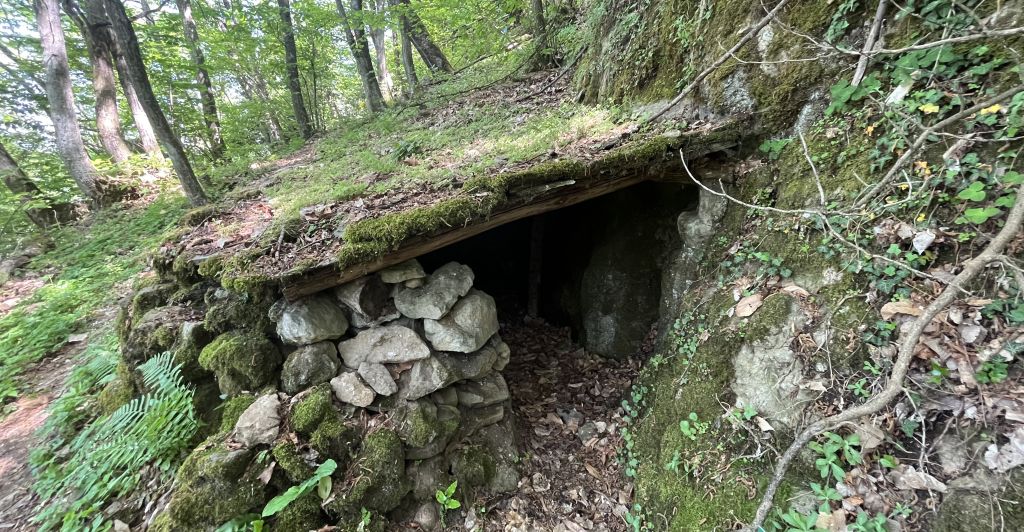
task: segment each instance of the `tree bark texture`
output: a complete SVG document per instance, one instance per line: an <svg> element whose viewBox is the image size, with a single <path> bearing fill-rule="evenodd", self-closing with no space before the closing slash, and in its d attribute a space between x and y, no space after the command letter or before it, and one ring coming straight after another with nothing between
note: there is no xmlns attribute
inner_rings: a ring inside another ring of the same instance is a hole
<svg viewBox="0 0 1024 532"><path fill-rule="evenodd" d="M203 118L209 133L209 138L212 156L216 159L222 158L226 150L219 120L216 101L209 74L205 66L205 56L202 50L197 27L192 12L191 0L176 0L178 10L182 18L183 31L185 39L188 44L191 56L196 72L197 87L200 94Z"/></svg>
<svg viewBox="0 0 1024 532"><path fill-rule="evenodd" d="M533 28L536 50L531 69L535 71L548 69L554 66L555 62L553 54L550 48L550 42L547 25L544 14L544 7L543 0L531 0L531 9L534 20Z"/></svg>
<svg viewBox="0 0 1024 532"><path fill-rule="evenodd" d="M106 200L100 177L87 154L77 120L68 62L58 0L34 0L34 7L41 40L46 89L50 110L50 116L54 126L56 146L59 155L71 176L83 194L92 201L95 206L104 206Z"/></svg>
<svg viewBox="0 0 1024 532"><path fill-rule="evenodd" d="M94 22L95 14L82 11L81 7L73 0L63 0L64 9L79 28L86 43L92 68L92 84L94 91L94 106L98 137L102 146L115 162L119 163L128 159L132 150L123 137L118 107L116 99L117 93L111 41L109 37L108 28ZM87 11L91 7L87 1L85 6Z"/></svg>
<svg viewBox="0 0 1024 532"><path fill-rule="evenodd" d="M193 205L201 205L207 203L207 198L192 168L182 144L173 131L162 110L152 88L134 29L121 0L103 0L112 24L112 28L120 46L121 51L127 65L128 74L131 82L137 90L141 105L154 128L156 135L170 159L186 196Z"/></svg>
<svg viewBox="0 0 1024 532"><path fill-rule="evenodd" d="M411 96L416 93L416 87L419 83L416 72L414 60L412 44L407 30L409 23L405 15L400 12L399 20L400 57L408 86L408 95ZM400 5L400 0L390 0L392 8Z"/></svg>
<svg viewBox="0 0 1024 532"><path fill-rule="evenodd" d="M388 64L387 51L387 43L388 29L384 27L372 28L370 33L374 48L376 60L376 70L380 88L385 100L393 100L395 96L394 91L394 81ZM383 14L386 9L387 4L386 0L374 0L374 11L378 14Z"/></svg>
<svg viewBox="0 0 1024 532"><path fill-rule="evenodd" d="M427 29L412 7L409 0L398 0L404 6L403 15L406 23L404 29L423 60L430 70L436 72L440 71L449 73L453 72L453 68L444 54L431 38Z"/></svg>
<svg viewBox="0 0 1024 532"><path fill-rule="evenodd" d="M373 66L364 29L361 23L353 23L349 18L343 0L335 0L336 7L342 20L346 40L355 61L357 73L361 79L368 109L374 113L381 111L385 107L380 87ZM354 12L361 11L362 6L361 0L352 0L351 6Z"/></svg>
<svg viewBox="0 0 1024 532"><path fill-rule="evenodd" d="M127 63L119 48L115 47L115 65L125 99L131 112L143 151L149 156L162 159L163 155L153 125L147 115L137 92L130 79ZM89 0L92 1L101 2L104 0Z"/></svg>
<svg viewBox="0 0 1024 532"><path fill-rule="evenodd" d="M5 147L0 142L0 178L11 193L19 197L20 202L23 206L38 201L41 195L41 191L28 177L21 169ZM26 207L24 211L29 220L41 229L46 229L59 223L64 223L73 219L73 210L69 204L62 204L54 206L48 204L44 206Z"/></svg>
<svg viewBox="0 0 1024 532"><path fill-rule="evenodd" d="M291 98L293 110L302 138L310 138L313 133L302 95L297 59L297 49L294 34L294 28L292 20L289 0L277 0L279 8L279 13L284 29L282 39L285 50L286 70L288 87Z"/></svg>

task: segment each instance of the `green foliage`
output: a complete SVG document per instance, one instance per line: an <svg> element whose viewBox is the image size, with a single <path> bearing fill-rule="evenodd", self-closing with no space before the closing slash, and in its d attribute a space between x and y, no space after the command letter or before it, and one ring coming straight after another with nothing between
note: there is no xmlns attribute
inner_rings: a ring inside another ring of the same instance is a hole
<svg viewBox="0 0 1024 532"><path fill-rule="evenodd" d="M794 140L791 138L784 138L782 139L767 139L760 144L758 148L760 152L767 154L770 160L777 160L779 157L783 149L790 144Z"/></svg>
<svg viewBox="0 0 1024 532"><path fill-rule="evenodd" d="M435 499L439 505L442 527L444 528L445 518L448 511L457 509L461 507L461 502L453 496L454 495L458 485L458 481L454 480L445 490L436 490L435 495Z"/></svg>
<svg viewBox="0 0 1024 532"><path fill-rule="evenodd" d="M859 0L844 0L837 7L832 17L830 24L825 33L825 40L831 43L835 42L843 36L849 26L848 18L847 17L859 7Z"/></svg>
<svg viewBox="0 0 1024 532"><path fill-rule="evenodd" d="M706 433L709 427L709 423L700 421L697 414L695 412L691 412L688 417L688 418L679 422L680 431L688 438L695 441L699 435L702 435Z"/></svg>
<svg viewBox="0 0 1024 532"><path fill-rule="evenodd" d="M111 414L95 421L79 433L63 450L33 462L37 479L34 489L47 503L35 519L42 529L83 530L104 530L109 524L100 511L111 499L132 492L140 479L140 471L147 465L153 465L165 474L170 474L198 428L192 402L192 390L183 384L178 367L174 366L170 353L164 353L149 360L138 368L146 393L134 399Z"/></svg>
<svg viewBox="0 0 1024 532"><path fill-rule="evenodd" d="M18 377L26 366L59 349L71 334L78 330L95 310L113 302L118 293L113 287L136 276L146 266L142 256L159 243L187 206L182 197L160 196L149 204L139 209L114 207L97 214L90 228L68 227L53 234L57 246L53 250L37 258L31 267L41 271L52 269L57 271L42 288L0 319L0 351L6 355L0 360L0 398L15 396L19 390Z"/></svg>
<svg viewBox="0 0 1024 532"><path fill-rule="evenodd" d="M825 443L811 442L808 446L820 455L815 461L815 466L823 479L827 478L831 475L838 483L844 480L845 472L842 466L843 462L850 465L858 465L863 461L859 451L859 437L855 434L844 437L827 431L824 435L826 439Z"/></svg>

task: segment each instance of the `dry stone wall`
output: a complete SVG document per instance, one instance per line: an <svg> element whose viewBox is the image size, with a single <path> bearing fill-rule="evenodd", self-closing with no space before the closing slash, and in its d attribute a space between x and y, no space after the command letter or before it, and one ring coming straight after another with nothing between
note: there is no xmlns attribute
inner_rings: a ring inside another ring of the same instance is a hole
<svg viewBox="0 0 1024 532"><path fill-rule="evenodd" d="M322 504L318 498L297 505L271 523L273 530L306 530L357 521L363 508L384 516L429 530L438 526L434 492L458 479L462 497L517 488L517 455L507 384L501 373L510 360L510 350L498 334L498 319L494 298L473 288L474 272L465 265L450 262L428 275L416 260L412 260L335 288L294 301L245 296L235 303L249 304L249 312L229 309L225 302L240 298L219 288L207 288L204 321L197 320L203 310L182 301L152 309L135 308L140 317L127 316L126 335L132 338L158 329L166 331L165 339L129 342L134 361L152 356L153 347L173 350L198 385L214 387L224 402L212 409L221 412L220 430L195 449L182 467L166 508L153 525L156 530L208 529L255 509L276 493L306 479L317 465L329 458L338 462L331 496ZM219 503L198 508L195 502L208 496ZM180 316L181 320L160 323L156 316Z"/></svg>

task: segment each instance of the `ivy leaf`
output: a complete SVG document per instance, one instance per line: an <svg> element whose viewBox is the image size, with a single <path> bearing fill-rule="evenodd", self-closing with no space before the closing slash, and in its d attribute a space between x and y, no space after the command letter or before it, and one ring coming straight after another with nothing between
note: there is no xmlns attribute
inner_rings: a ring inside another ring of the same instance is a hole
<svg viewBox="0 0 1024 532"><path fill-rule="evenodd" d="M1016 200L1016 193L1010 193L997 198L994 204L998 207L1012 208Z"/></svg>
<svg viewBox="0 0 1024 532"><path fill-rule="evenodd" d="M985 187L984 183L978 181L974 181L957 195L958 198L970 201L982 201L986 198Z"/></svg>
<svg viewBox="0 0 1024 532"><path fill-rule="evenodd" d="M989 219L1002 214L1003 210L993 207L986 207L982 208L975 208L967 209L959 220L963 219L972 224L982 224L989 220Z"/></svg>
<svg viewBox="0 0 1024 532"><path fill-rule="evenodd" d="M1018 185L1024 182L1024 175L1021 174L1015 171L1009 171L1003 176L1002 181L1003 183L1009 185Z"/></svg>

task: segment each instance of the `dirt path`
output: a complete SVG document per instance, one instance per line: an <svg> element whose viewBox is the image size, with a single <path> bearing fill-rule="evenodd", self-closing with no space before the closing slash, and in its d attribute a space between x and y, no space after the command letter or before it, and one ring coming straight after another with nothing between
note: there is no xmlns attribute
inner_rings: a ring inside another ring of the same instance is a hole
<svg viewBox="0 0 1024 532"><path fill-rule="evenodd" d="M47 419L49 403L61 393L67 376L72 368L77 355L84 348L84 344L70 344L57 354L38 363L26 372L24 379L32 385L13 405L13 411L0 421L0 512L0 531L36 530L30 522L39 499L31 490L33 480L28 462L29 455L39 442L37 431Z"/></svg>
<svg viewBox="0 0 1024 532"><path fill-rule="evenodd" d="M632 488L615 459L621 438L617 429L623 425L619 405L637 374L637 363L629 361L610 361L589 354L569 340L569 330L534 321L502 328L502 338L510 345L513 355L509 366L504 372L512 396L513 408L524 429L523 446L525 457L519 491L496 505L483 519L487 530L522 531L546 530L563 532L592 531L623 531L627 529L622 517L631 499Z"/></svg>

